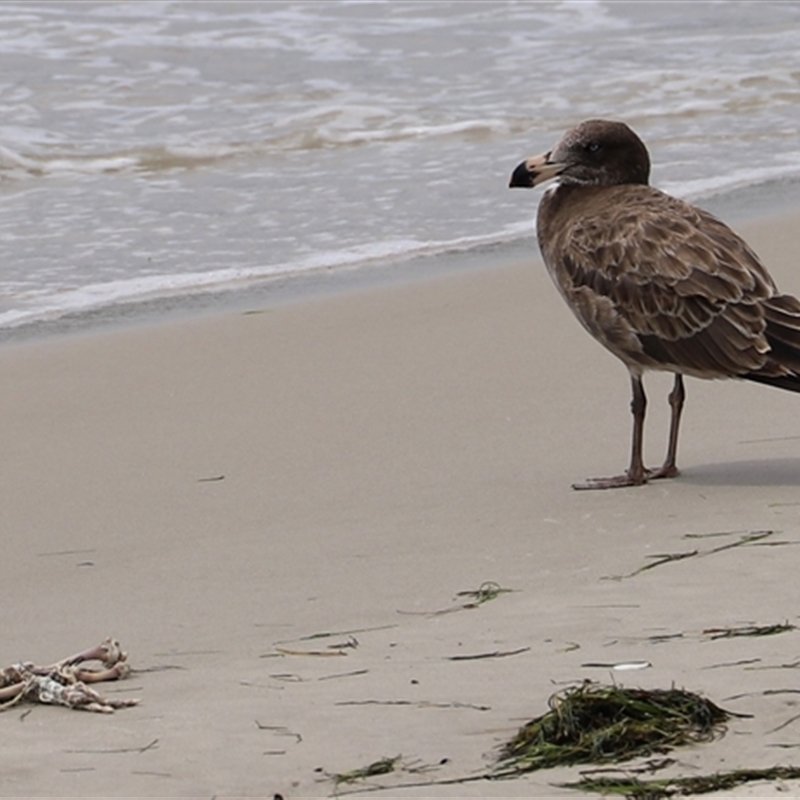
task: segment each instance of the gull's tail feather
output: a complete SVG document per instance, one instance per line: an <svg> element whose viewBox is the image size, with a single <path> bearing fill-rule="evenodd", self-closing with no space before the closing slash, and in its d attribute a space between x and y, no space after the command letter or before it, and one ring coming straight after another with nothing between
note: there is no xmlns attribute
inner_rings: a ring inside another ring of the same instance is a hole
<svg viewBox="0 0 800 800"><path fill-rule="evenodd" d="M800 375L770 376L760 375L756 373L751 373L742 376L744 379L760 383L795 392L800 392Z"/></svg>
<svg viewBox="0 0 800 800"><path fill-rule="evenodd" d="M790 295L778 295L763 302L762 306L767 324L765 334L770 347L768 363L763 370L743 375L743 378L795 392L800 392L800 300Z"/></svg>

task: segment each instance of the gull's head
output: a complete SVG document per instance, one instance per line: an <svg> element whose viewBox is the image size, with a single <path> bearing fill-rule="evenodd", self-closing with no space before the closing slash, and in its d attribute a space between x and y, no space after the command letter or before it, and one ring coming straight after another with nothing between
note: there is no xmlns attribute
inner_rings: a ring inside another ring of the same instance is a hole
<svg viewBox="0 0 800 800"><path fill-rule="evenodd" d="M630 184L648 185L650 166L650 158L645 145L633 130L623 123L604 120L588 120L567 131L558 143L551 151L526 159L515 168L510 180L510 187L532 187L554 178L565 184L592 186L610 186Z"/></svg>

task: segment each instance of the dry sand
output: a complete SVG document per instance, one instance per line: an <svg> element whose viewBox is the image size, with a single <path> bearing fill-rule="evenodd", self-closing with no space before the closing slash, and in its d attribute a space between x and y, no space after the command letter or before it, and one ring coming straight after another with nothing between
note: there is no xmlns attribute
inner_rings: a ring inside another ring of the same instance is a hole
<svg viewBox="0 0 800 800"><path fill-rule="evenodd" d="M334 791L329 775L402 754L400 771L365 785L401 784L479 774L522 723L545 710L548 696L564 683L588 678L653 688L684 687L753 718L735 719L723 739L677 753L682 775L800 762L797 696L800 653L800 633L711 640L707 628L797 622L800 611L800 397L752 384L689 382L678 479L634 489L579 494L570 481L620 471L627 463L630 421L627 373L570 316L532 252L530 262L286 305L5 347L0 350L2 442L0 519L3 533L0 662L50 662L113 634L141 672L105 689L141 698L141 705L106 716L41 706L1 714L0 787L3 796L327 796ZM799 293L800 214L740 226L786 290ZM376 796L582 796L552 784L576 776L578 769L535 773L520 780L395 789ZM668 376L649 378L648 460L660 463L665 446ZM486 580L515 590L477 608L446 612ZM647 660L653 667L628 674L582 664ZM700 553L620 580L664 553ZM752 531L775 531L760 543L709 552ZM775 794L786 787L758 785L728 794ZM452 660L452 656L495 654L494 658Z"/></svg>

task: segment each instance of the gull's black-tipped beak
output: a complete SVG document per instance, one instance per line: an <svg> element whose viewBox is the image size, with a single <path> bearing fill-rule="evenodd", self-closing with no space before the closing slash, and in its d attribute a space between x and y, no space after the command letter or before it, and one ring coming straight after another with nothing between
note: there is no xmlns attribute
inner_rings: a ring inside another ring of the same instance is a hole
<svg viewBox="0 0 800 800"><path fill-rule="evenodd" d="M509 184L509 188L530 188L534 186L534 176L528 165L527 161L522 161L514 170L511 176Z"/></svg>
<svg viewBox="0 0 800 800"><path fill-rule="evenodd" d="M509 188L531 188L557 176L564 170L566 165L562 163L550 161L550 152L526 159L515 168L511 176L509 184Z"/></svg>

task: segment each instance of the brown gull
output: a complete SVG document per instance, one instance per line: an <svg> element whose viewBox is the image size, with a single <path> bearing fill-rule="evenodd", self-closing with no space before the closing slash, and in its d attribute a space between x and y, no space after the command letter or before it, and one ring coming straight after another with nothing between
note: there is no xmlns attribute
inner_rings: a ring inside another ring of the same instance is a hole
<svg viewBox="0 0 800 800"><path fill-rule="evenodd" d="M559 291L584 328L626 365L631 377L633 428L630 465L624 474L573 485L577 489L601 489L645 484L650 479L677 476L676 454L680 419L685 397L683 374L705 379L742 378L800 392L800 300L780 292L758 257L736 233L708 212L649 186L650 159L645 145L628 126L620 122L589 119L567 132L552 151L526 159L514 169L510 187L532 187L553 178L558 182L543 195L537 214L538 243L546 266ZM647 369L674 372L674 387L669 396L671 418L666 458L660 469L646 469L642 456L643 428L647 401L641 377Z"/></svg>

